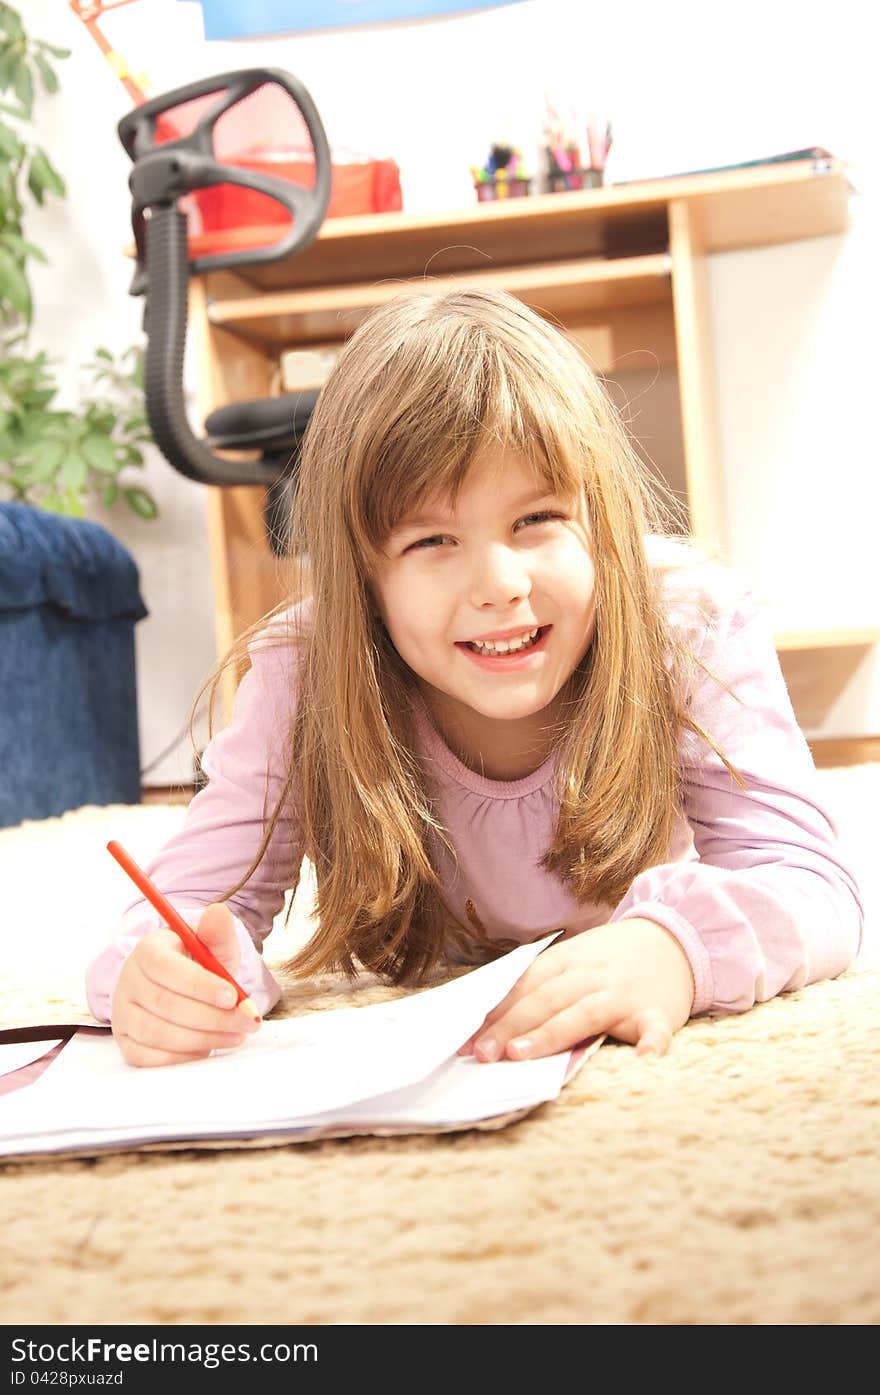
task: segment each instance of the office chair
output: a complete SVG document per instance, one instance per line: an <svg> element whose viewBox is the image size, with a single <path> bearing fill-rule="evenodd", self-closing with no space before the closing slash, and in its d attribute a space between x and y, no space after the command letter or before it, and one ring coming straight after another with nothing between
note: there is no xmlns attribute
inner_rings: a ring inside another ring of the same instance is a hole
<svg viewBox="0 0 880 1395"><path fill-rule="evenodd" d="M146 415L157 446L169 463L186 478L209 486L262 485L266 488L264 514L268 540L276 555L286 552L300 447L319 392L307 391L232 403L215 410L204 421L204 435L195 435L187 419L183 386L189 275L227 268L238 268L293 257L311 244L325 219L331 192L331 152L320 116L305 86L289 73L272 67L231 71L174 89L140 105L118 122L117 133L133 164L129 179L137 263L129 294L144 296ZM295 171L314 168L314 187L270 171L285 166L284 141L295 148ZM245 245L232 250L222 236L239 213L249 225ZM227 459L217 451L257 452L251 459Z"/></svg>

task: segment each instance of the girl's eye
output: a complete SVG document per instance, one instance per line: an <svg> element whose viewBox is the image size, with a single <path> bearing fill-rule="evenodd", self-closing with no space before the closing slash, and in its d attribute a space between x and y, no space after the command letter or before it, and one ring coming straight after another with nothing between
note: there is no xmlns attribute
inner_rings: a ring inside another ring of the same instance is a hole
<svg viewBox="0 0 880 1395"><path fill-rule="evenodd" d="M434 535L434 536L419 540L410 545L407 550L413 550L427 548L431 547L436 544L443 541L443 535Z"/></svg>
<svg viewBox="0 0 880 1395"><path fill-rule="evenodd" d="M541 511L526 516L519 521L523 523L537 522L542 523L549 520L561 518L560 514L550 511ZM432 548L444 540L445 535L433 535L411 544L407 550L424 549Z"/></svg>

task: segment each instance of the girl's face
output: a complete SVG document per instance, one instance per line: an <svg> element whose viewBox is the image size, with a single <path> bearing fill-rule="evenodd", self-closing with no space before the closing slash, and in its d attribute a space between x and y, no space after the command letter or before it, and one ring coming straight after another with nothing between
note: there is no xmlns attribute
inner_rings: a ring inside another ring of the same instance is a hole
<svg viewBox="0 0 880 1395"><path fill-rule="evenodd" d="M565 685L590 645L595 622L594 569L583 506L547 493L526 460L516 452L494 447L483 452L460 493L456 515L443 499L435 499L416 515L404 518L385 544L385 559L372 590L393 646L411 669L437 726L467 761L489 778L515 779L538 767L549 749L546 728L556 718ZM500 639L514 642L540 627L537 639L518 654L477 653L473 642Z"/></svg>

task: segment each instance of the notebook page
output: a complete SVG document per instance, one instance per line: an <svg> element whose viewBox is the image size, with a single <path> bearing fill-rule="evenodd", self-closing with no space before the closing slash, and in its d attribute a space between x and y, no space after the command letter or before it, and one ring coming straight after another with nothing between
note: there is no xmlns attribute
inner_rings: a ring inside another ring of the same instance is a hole
<svg viewBox="0 0 880 1395"><path fill-rule="evenodd" d="M238 1050L214 1053L207 1059L147 1070L126 1065L113 1038L77 1033L38 1082L6 1099L0 1112L0 1152L14 1151L15 1137L62 1134L94 1140L129 1130L143 1140L164 1129L185 1129L185 1137L223 1122L224 1132L286 1126L416 1084L441 1066L480 1025L486 1013L501 1001L544 947L558 937L558 931L445 984L386 1003L315 1013L298 1018L267 1022Z"/></svg>

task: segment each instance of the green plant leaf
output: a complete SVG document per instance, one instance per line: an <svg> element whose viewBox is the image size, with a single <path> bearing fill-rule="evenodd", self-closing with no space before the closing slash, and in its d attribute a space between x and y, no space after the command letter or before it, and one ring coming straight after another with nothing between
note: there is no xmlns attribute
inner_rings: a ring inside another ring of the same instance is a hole
<svg viewBox="0 0 880 1395"><path fill-rule="evenodd" d="M49 51L55 58L64 59L70 56L71 50L55 46L44 40L39 40L37 43L38 48Z"/></svg>
<svg viewBox="0 0 880 1395"><path fill-rule="evenodd" d="M68 516L78 518L85 518L86 514L85 504L81 497L77 494L73 492L68 492L64 497L64 508L63 512Z"/></svg>
<svg viewBox="0 0 880 1395"><path fill-rule="evenodd" d="M33 408L40 408L46 406L51 401L55 394L56 390L53 386L45 388L35 388L29 389L21 394L21 400L26 407Z"/></svg>
<svg viewBox="0 0 880 1395"><path fill-rule="evenodd" d="M14 92L29 119L32 113L34 94L33 80L29 66L24 60L19 60L12 73L12 84Z"/></svg>
<svg viewBox="0 0 880 1395"><path fill-rule="evenodd" d="M17 232L8 229L0 234L0 242L7 247L14 256L23 262L28 257L38 260L47 265L48 260L40 248L29 242Z"/></svg>
<svg viewBox="0 0 880 1395"><path fill-rule="evenodd" d="M16 56L13 50L9 46L3 45L0 48L0 91L6 91L12 80L12 74L15 64Z"/></svg>
<svg viewBox="0 0 880 1395"><path fill-rule="evenodd" d="M52 67L48 62L43 53L35 49L33 56L40 73L45 90L50 94L57 93L59 86L58 79Z"/></svg>
<svg viewBox="0 0 880 1395"><path fill-rule="evenodd" d="M104 506L110 508L116 503L120 492L119 487L114 481L104 486L101 491L101 499Z"/></svg>
<svg viewBox="0 0 880 1395"><path fill-rule="evenodd" d="M46 481L54 478L65 456L65 445L60 441L46 440L32 452L30 459L27 463L27 469L31 482Z"/></svg>
<svg viewBox="0 0 880 1395"><path fill-rule="evenodd" d="M115 413L104 404L90 403L86 411L86 417L91 430L104 437L111 437L116 423Z"/></svg>
<svg viewBox="0 0 880 1395"><path fill-rule="evenodd" d="M41 205L43 201L43 195L47 191L62 197L66 195L66 185L42 149L37 148L32 151L28 170L27 185L34 198Z"/></svg>
<svg viewBox="0 0 880 1395"><path fill-rule="evenodd" d="M10 472L6 481L15 492L16 497L21 500L27 500L28 480L17 467Z"/></svg>
<svg viewBox="0 0 880 1395"><path fill-rule="evenodd" d="M17 120L30 120L29 113L19 106L13 106L8 102L0 103L0 111L12 117Z"/></svg>
<svg viewBox="0 0 880 1395"><path fill-rule="evenodd" d="M120 465L116 455L116 447L108 436L94 431L85 436L81 444L82 453L89 465L94 469L102 473L114 475L118 473Z"/></svg>
<svg viewBox="0 0 880 1395"><path fill-rule="evenodd" d="M0 158L16 165L21 162L24 152L24 147L13 129L4 122L0 121Z"/></svg>
<svg viewBox="0 0 880 1395"><path fill-rule="evenodd" d="M59 481L64 487L67 494L74 493L80 493L86 486L88 479L88 463L82 455L74 451L70 451L66 454L58 474Z"/></svg>
<svg viewBox="0 0 880 1395"><path fill-rule="evenodd" d="M15 259L4 247L0 246L0 302L5 299L14 311L29 321L32 308L29 285L20 266Z"/></svg>
<svg viewBox="0 0 880 1395"><path fill-rule="evenodd" d="M5 3L0 6L0 28L13 38L19 38L24 37L24 29L19 13L12 7Z"/></svg>
<svg viewBox="0 0 880 1395"><path fill-rule="evenodd" d="M158 509L151 495L145 490L139 487L129 487L124 490L124 495L126 500L133 512L146 521L150 521L156 518L158 514Z"/></svg>

